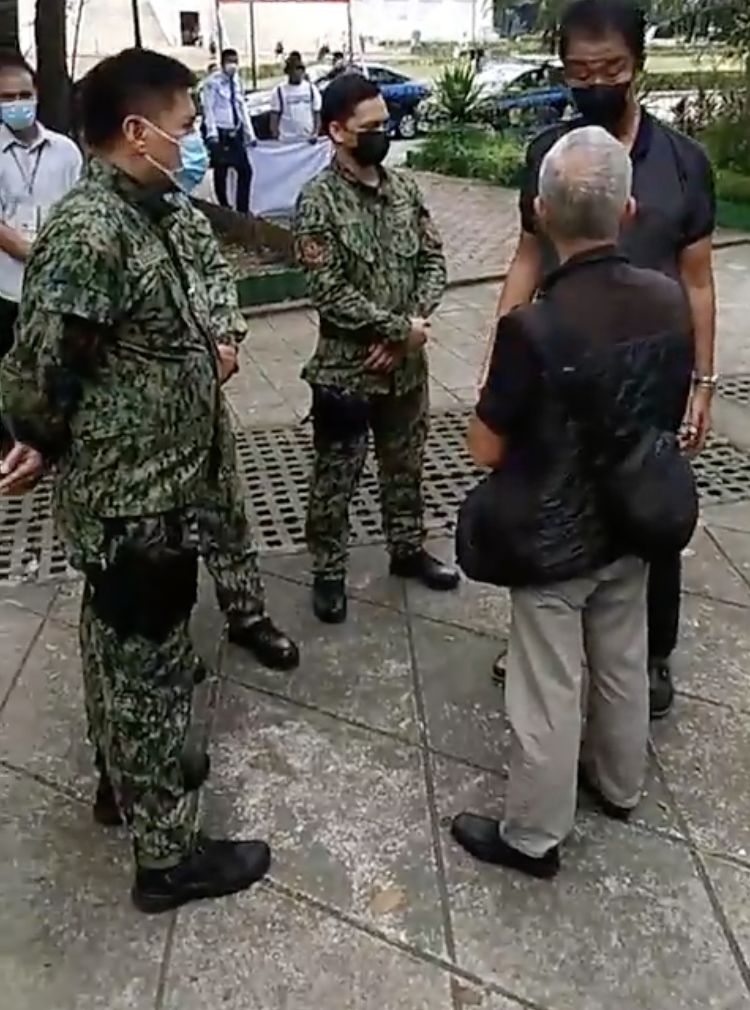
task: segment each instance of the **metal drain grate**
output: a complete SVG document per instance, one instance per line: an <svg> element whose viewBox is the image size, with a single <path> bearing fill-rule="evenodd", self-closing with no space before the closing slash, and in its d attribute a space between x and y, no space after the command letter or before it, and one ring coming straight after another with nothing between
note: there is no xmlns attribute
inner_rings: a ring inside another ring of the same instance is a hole
<svg viewBox="0 0 750 1010"><path fill-rule="evenodd" d="M311 451L310 427L249 429L238 433L238 451L249 490L249 512L262 551L289 551L304 548L304 512ZM465 452L464 444L469 411L458 411L433 415L425 462L425 519L428 530L448 533L454 529L457 510L466 493L482 475ZM704 505L723 504L750 499L750 458L721 437L713 436L696 463L696 476ZM368 543L382 538L377 477L371 452L351 512L351 531L353 542Z"/></svg>
<svg viewBox="0 0 750 1010"><path fill-rule="evenodd" d="M304 549L304 516L311 451L311 434L308 426L282 426L239 431L237 439L240 464L247 483L249 516L261 551L269 553ZM0 581L45 580L70 575L60 543L53 533L50 486L46 481L30 497L0 500ZM457 509L466 492L481 475L466 454L464 444L468 412L458 411L433 415L425 463L425 516L427 528L434 532L449 532L454 528ZM704 504L723 504L750 499L750 458L719 437L713 437L695 467ZM377 477L372 456L368 460L351 512L352 540L358 543L372 543L382 538Z"/></svg>
<svg viewBox="0 0 750 1010"><path fill-rule="evenodd" d="M722 377L720 383L719 392L722 397L740 406L750 408L750 375L744 374Z"/></svg>
<svg viewBox="0 0 750 1010"><path fill-rule="evenodd" d="M68 577L73 573L67 563L62 546L54 531L51 507L51 484L45 481L30 495L19 498L0 499L0 581L42 581L51 579Z"/></svg>
<svg viewBox="0 0 750 1010"><path fill-rule="evenodd" d="M312 448L310 427L297 426L240 431L237 435L240 464L248 486L248 512L261 549L269 551L289 551L304 547L304 516ZM433 416L425 463L425 520L428 531L452 530L457 509L466 492L481 475L463 449L468 414L457 412ZM369 543L382 539L378 482L373 456L370 452L350 513L352 541L358 543Z"/></svg>

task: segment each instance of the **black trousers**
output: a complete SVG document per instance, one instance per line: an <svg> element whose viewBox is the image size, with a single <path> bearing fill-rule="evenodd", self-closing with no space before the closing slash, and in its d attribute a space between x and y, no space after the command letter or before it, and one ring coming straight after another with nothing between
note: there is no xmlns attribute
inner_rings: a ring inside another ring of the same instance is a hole
<svg viewBox="0 0 750 1010"><path fill-rule="evenodd" d="M15 325L17 320L19 308L17 303L0 298L0 361L11 350L15 337ZM3 423L2 415L0 413L0 454L4 454L9 444L9 435Z"/></svg>
<svg viewBox="0 0 750 1010"><path fill-rule="evenodd" d="M681 597L681 554L659 559L650 565L648 588L648 646L650 660L667 660L675 649L678 640Z"/></svg>
<svg viewBox="0 0 750 1010"><path fill-rule="evenodd" d="M220 131L219 140L213 155L214 171L214 183L217 200L222 207L230 206L227 194L227 183L230 170L234 170L237 174L236 211L248 215L250 206L250 194L252 178L252 170L242 134L227 134Z"/></svg>

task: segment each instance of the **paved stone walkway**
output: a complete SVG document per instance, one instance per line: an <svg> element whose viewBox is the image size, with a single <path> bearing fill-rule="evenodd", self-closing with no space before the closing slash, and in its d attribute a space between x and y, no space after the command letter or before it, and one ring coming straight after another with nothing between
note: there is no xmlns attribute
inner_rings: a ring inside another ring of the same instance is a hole
<svg viewBox="0 0 750 1010"><path fill-rule="evenodd" d="M202 698L201 717L211 722L214 771L204 802L208 826L269 837L276 855L271 880L248 894L149 920L132 911L127 898L130 877L126 839L94 826L89 809L93 780L85 734L76 643L77 586L5 588L0 595L0 886L3 928L0 934L0 1003L9 1010L311 1010L458 1010L470 1006L490 1010L748 1010L750 1006L750 824L747 783L750 776L750 506L714 507L687 557L684 629L677 669L681 693L673 718L655 728L648 791L632 825L612 824L583 806L558 881L545 885L475 864L451 843L446 819L465 807L494 814L501 809L508 738L501 690L491 684L489 670L507 624L506 595L465 585L455 597L439 597L387 578L382 550L362 547L352 555L353 606L348 625L324 630L309 614L305 556L265 559L271 613L302 643L303 664L293 676L270 674L222 642L222 626L206 585L194 627L203 654L221 670L212 705Z"/></svg>
<svg viewBox="0 0 750 1010"><path fill-rule="evenodd" d="M750 1010L750 503L710 507L686 557L684 631L676 666L680 695L674 716L655 728L648 792L632 825L611 824L583 806L559 881L544 885L474 864L451 844L445 823L466 806L489 814L501 810L508 739L501 692L488 675L507 628L506 594L464 584L456 596L437 596L389 579L381 547L353 550L351 620L341 628L323 628L310 616L305 555L264 557L271 614L302 644L303 664L293 676L270 674L224 643L221 621L205 581L195 620L195 641L219 675L198 698L196 732L211 732L214 772L203 803L209 828L266 835L276 851L272 878L248 894L153 920L140 917L129 906L130 866L125 836L96 828L89 809L93 779L84 723L75 626L79 587L73 583L0 587L0 1008L20 1010L460 1010ZM307 412L307 394L298 372L315 339L311 315L300 312L255 319L229 394L240 425L289 424ZM489 284L452 291L436 320L431 351L435 410L473 403L497 286ZM750 287L750 252L740 247L718 253L721 369L730 373L750 373L746 334ZM735 424L749 431L747 410L735 406ZM451 544L438 540L434 548L449 557Z"/></svg>

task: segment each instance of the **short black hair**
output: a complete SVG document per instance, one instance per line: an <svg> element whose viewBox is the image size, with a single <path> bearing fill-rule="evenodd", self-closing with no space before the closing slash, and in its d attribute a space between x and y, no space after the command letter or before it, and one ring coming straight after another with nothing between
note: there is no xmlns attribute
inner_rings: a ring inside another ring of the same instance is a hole
<svg viewBox="0 0 750 1010"><path fill-rule="evenodd" d="M285 62L285 69L287 73L294 69L303 69L305 65L300 52L298 51L291 51L288 55Z"/></svg>
<svg viewBox="0 0 750 1010"><path fill-rule="evenodd" d="M35 72L23 55L20 51L12 49L0 49L0 73L7 70L20 71L26 72L30 75L35 86L37 82Z"/></svg>
<svg viewBox="0 0 750 1010"><path fill-rule="evenodd" d="M224 64L228 60L238 60L239 56L237 50L232 48L226 48L221 53L221 63Z"/></svg>
<svg viewBox="0 0 750 1010"><path fill-rule="evenodd" d="M321 123L326 132L332 122L344 123L352 116L356 109L362 102L376 98L380 95L380 89L370 80L358 73L353 72L339 75L333 79L323 92L321 114Z"/></svg>
<svg viewBox="0 0 750 1010"><path fill-rule="evenodd" d="M634 58L639 69L644 66L646 51L646 29L647 21L645 11L638 0L574 0L563 12L559 27L559 52L561 59L565 59L572 34L576 34L598 39L610 34L617 34L623 39Z"/></svg>
<svg viewBox="0 0 750 1010"><path fill-rule="evenodd" d="M153 115L155 110L161 111L171 103L179 92L192 90L197 84L194 74L182 63L166 55L144 48L131 48L103 60L88 72L81 83L81 123L86 142L93 147L105 147L121 134L124 121L131 115Z"/></svg>

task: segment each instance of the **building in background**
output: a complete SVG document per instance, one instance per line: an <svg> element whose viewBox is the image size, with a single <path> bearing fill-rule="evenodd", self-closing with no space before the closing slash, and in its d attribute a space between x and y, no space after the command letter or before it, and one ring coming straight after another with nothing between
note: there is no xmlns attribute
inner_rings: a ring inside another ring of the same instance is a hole
<svg viewBox="0 0 750 1010"><path fill-rule="evenodd" d="M196 69L204 69L209 59L209 44L219 42L235 48L249 60L250 48L249 4L239 2L221 3L219 25L215 0L139 0L143 45L177 55ZM492 25L492 5L483 0L350 0L354 40L364 37L375 47L380 43L405 42L418 38L424 41L466 41L472 37L485 38ZM319 0L258 0L253 4L256 51L261 62L274 61L277 43L282 42L287 52L296 48L312 59L324 43L334 50L344 48L348 35L347 2ZM72 70L77 77L104 56L119 51L133 39L131 0L69 0L68 36ZM19 0L23 50L33 58L33 13L35 0Z"/></svg>

